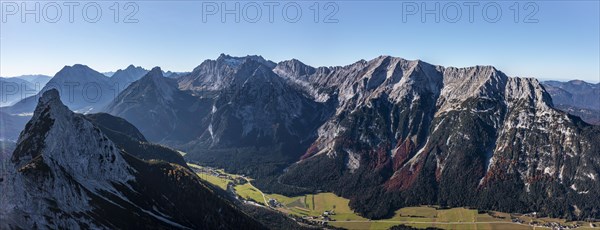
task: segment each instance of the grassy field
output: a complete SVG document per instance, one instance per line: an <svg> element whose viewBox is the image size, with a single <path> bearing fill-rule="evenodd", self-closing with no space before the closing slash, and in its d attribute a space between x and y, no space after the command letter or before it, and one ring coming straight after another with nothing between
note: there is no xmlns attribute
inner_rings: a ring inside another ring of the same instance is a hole
<svg viewBox="0 0 600 230"><path fill-rule="evenodd" d="M198 174L198 175L201 179L206 181L214 185L215 185L224 190L228 189L227 188L228 183L232 182L231 180L217 177L212 175L206 174Z"/></svg>
<svg viewBox="0 0 600 230"><path fill-rule="evenodd" d="M309 195L308 202L311 206L312 210L321 213L328 210L333 210L337 214L333 218L337 220L369 220L365 218L358 215L351 210L349 206L349 200L338 196L332 193L320 193L313 195Z"/></svg>
<svg viewBox="0 0 600 230"><path fill-rule="evenodd" d="M549 229L542 227L536 227L514 223L510 220L514 217L521 219L526 224L532 221L536 221L540 223L547 223L551 222L560 223L567 225L572 225L576 223L582 225L579 229L592 229L587 222L567 222L561 219L539 218L526 217L521 215L512 215L507 213L493 212L494 216L504 217L502 218L496 218L486 213L480 214L475 210L463 208L441 209L437 209L434 207L422 206L420 207L413 207L403 208L397 211L393 217L389 219L361 222L352 222L338 221L328 223L334 226L350 229L388 229L393 226L401 224L419 228L434 227L445 229L482 229L486 230L505 229Z"/></svg>
<svg viewBox="0 0 600 230"><path fill-rule="evenodd" d="M287 197L282 195L276 194L268 194L267 197L270 198L275 199L279 202L288 207L300 207L306 209L307 207L305 201L305 196L293 197Z"/></svg>
<svg viewBox="0 0 600 230"><path fill-rule="evenodd" d="M281 211L293 214L299 216L318 216L322 214L326 211L334 211L336 214L330 217L336 220L358 220L367 221L368 219L362 217L353 212L348 205L349 201L332 193L321 193L317 194L308 194L303 196L293 197L288 197L277 194L270 194L266 196L269 198L275 199L284 205Z"/></svg>
<svg viewBox="0 0 600 230"><path fill-rule="evenodd" d="M193 168L201 169L203 167L196 164L188 163L187 163L187 165Z"/></svg>
<svg viewBox="0 0 600 230"><path fill-rule="evenodd" d="M267 205L265 203L261 192L256 188L249 183L246 183L242 185L236 185L234 188L237 194L244 199L249 200L254 200L254 201L263 205Z"/></svg>
<svg viewBox="0 0 600 230"><path fill-rule="evenodd" d="M235 185L234 188L236 194L246 200L253 200L263 205L267 205L264 200L261 192L250 183L246 183L241 185ZM227 186L229 183L233 183L233 179L239 178L240 176L232 174L228 174L221 169L213 170L219 174L227 176L232 179L222 178L210 174L204 173L200 173L196 174L202 179L224 190L227 190ZM188 163L189 166L193 168L202 169L202 166L197 165Z"/></svg>
<svg viewBox="0 0 600 230"><path fill-rule="evenodd" d="M423 223L404 223L404 225L410 226L423 229L429 227L434 227L443 229L480 230L524 230L533 229L533 227L509 223L503 222L505 223L483 224L468 223L460 224L447 224L441 223L437 224ZM334 226L349 229L358 229L365 230L369 229L376 230L383 230L391 228L392 226L401 225L398 223L387 222L379 221L373 221L369 222L343 222L329 223Z"/></svg>
<svg viewBox="0 0 600 230"><path fill-rule="evenodd" d="M224 190L226 190L228 184L233 181L232 180L224 178L220 178L216 176L210 174L202 173L197 173L198 177ZM201 166L194 164L188 163L188 166L198 169L202 169L202 166Z"/></svg>
<svg viewBox="0 0 600 230"><path fill-rule="evenodd" d="M477 221L477 211L463 208L443 209L439 210L433 207L423 206L419 207L408 207L397 210L392 218L381 220L356 223L358 222L331 222L330 224L334 226L350 229L387 229L402 222L413 227L437 227L447 229L480 229L480 227L473 223ZM449 224L432 224L446 222ZM414 223L416 222L433 222L429 223ZM465 222L465 224L460 224L460 222ZM341 218L337 220L343 221ZM451 223L459 223L457 224L450 224Z"/></svg>

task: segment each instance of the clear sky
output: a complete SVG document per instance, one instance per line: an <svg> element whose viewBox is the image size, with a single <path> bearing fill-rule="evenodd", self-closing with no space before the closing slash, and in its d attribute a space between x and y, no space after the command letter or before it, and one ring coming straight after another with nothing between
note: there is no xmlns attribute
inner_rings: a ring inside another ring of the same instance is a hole
<svg viewBox="0 0 600 230"><path fill-rule="evenodd" d="M103 14L96 19L96 5L87 5L87 17L83 17L85 1L74 7L71 23L69 3L63 2L52 3L45 1L14 2L2 0L0 32L0 76L10 76L39 73L52 75L66 65L81 63L100 71L113 71L133 64L149 68L160 65L164 70L189 71L206 59L214 59L221 53L238 56L256 53L275 62L295 58L314 66L346 65L361 59L371 59L381 55L389 55L412 59L419 59L433 64L462 67L476 65L493 65L511 76L535 77L543 79L581 79L598 83L600 79L600 1L532 1L530 5L522 1L497 1L497 5L487 5L483 1L477 6L469 6L470 2L432 1L340 1L328 5L319 0L318 22L315 22L315 1L296 1L297 5L284 6L285 2L273 7L273 18L269 16L272 2L225 1L142 1L126 6L125 2L119 2L118 24L115 20L115 1L97 1ZM235 14L226 14L222 23L223 6L233 10L236 3L241 4L238 13L241 21L235 22ZM36 3L40 4L38 13L22 15L24 5L30 10L35 8ZM432 14L421 15L423 7L434 10ZM122 23L136 9L132 18L134 23ZM297 17L295 6L300 6L303 15ZM40 23L35 22L36 14L40 16ZM57 9L61 9L61 16L57 18ZM502 15L495 14L498 7ZM439 23L435 21L436 15L440 17ZM257 8L262 13L257 17Z"/></svg>

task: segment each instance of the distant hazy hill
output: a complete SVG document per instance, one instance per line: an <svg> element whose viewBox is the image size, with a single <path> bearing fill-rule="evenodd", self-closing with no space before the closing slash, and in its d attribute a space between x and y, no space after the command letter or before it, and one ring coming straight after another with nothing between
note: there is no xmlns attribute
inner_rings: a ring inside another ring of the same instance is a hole
<svg viewBox="0 0 600 230"><path fill-rule="evenodd" d="M569 113L579 116L585 121L589 123L600 125L600 83L597 84L593 84L578 80L567 81L569 82L550 81L546 81L542 83L552 97L554 105L558 108Z"/></svg>
<svg viewBox="0 0 600 230"><path fill-rule="evenodd" d="M116 97L120 91L127 87L128 85L142 77L148 70L131 65L125 69L116 71L110 78L96 71L85 65L77 64L72 66L66 66L62 69L41 89L39 93L33 95L29 94L28 96L17 102L5 111L12 114L31 113L42 93L50 89L58 89L61 93L61 100L71 109L78 112L86 113L100 110Z"/></svg>
<svg viewBox="0 0 600 230"><path fill-rule="evenodd" d="M47 83L51 78L47 76L43 75L23 75L23 76L4 78L0 77L0 107L9 106L29 96L37 94Z"/></svg>

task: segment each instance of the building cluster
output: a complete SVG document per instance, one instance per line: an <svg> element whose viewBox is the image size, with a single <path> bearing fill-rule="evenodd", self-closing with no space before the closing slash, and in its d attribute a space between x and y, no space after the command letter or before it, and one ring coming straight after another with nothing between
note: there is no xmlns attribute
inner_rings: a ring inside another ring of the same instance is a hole
<svg viewBox="0 0 600 230"><path fill-rule="evenodd" d="M562 223L554 222L541 222L533 220L527 224L533 227L538 227L549 228L555 230L572 229L576 229L580 227L581 227L581 225L576 223L568 225ZM525 224L525 221L519 218L511 218L512 222L516 223ZM592 226L593 224L589 225Z"/></svg>

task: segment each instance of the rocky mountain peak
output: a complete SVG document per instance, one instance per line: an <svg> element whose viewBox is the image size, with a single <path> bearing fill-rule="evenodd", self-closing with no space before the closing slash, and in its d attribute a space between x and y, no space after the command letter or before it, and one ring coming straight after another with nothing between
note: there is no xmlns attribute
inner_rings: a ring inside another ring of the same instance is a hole
<svg viewBox="0 0 600 230"><path fill-rule="evenodd" d="M273 72L272 69L260 62L252 60L247 60L240 67L237 73L233 75L232 84L237 87L238 86L246 87L245 90L252 88L253 90L266 91L281 91L284 87L283 79L282 79Z"/></svg>
<svg viewBox="0 0 600 230"><path fill-rule="evenodd" d="M111 81L112 86L116 87L117 88L119 92L125 89L132 83L138 80L146 74L149 71L141 67L137 67L133 65L129 65L128 67L124 69L120 69L115 72L110 79Z"/></svg>
<svg viewBox="0 0 600 230"><path fill-rule="evenodd" d="M58 90L54 89L44 92L38 103L33 116L21 134L17 146L17 148L12 157L12 161L16 163L33 159L41 154L41 150L44 146L43 140L50 129L54 124L56 117L66 113L67 108L62 104Z"/></svg>
<svg viewBox="0 0 600 230"><path fill-rule="evenodd" d="M148 72L146 76L155 77L163 77L163 73L160 67L155 67L153 68Z"/></svg>
<svg viewBox="0 0 600 230"><path fill-rule="evenodd" d="M379 62L390 61L391 59L402 60L407 60L399 57L393 57L389 55L381 55L369 61L370 62ZM417 62L420 60L416 60L413 62Z"/></svg>
<svg viewBox="0 0 600 230"><path fill-rule="evenodd" d="M551 97L542 85L537 79L533 78L510 78L507 85L506 90L506 98L508 103L512 103L524 100L537 107L546 108L553 107L553 103Z"/></svg>
<svg viewBox="0 0 600 230"><path fill-rule="evenodd" d="M146 72L148 71L139 66L136 66L132 64L131 64L126 67L127 68L117 70L112 76L113 77L124 77L119 75L133 75L140 72Z"/></svg>
<svg viewBox="0 0 600 230"><path fill-rule="evenodd" d="M144 91L152 90L159 95L158 100L171 101L174 93L177 89L176 82L172 79L164 77L163 72L160 67L154 67L143 77L136 83L140 83L135 87L138 87L140 91L145 86Z"/></svg>
<svg viewBox="0 0 600 230"><path fill-rule="evenodd" d="M61 102L59 92L54 88L43 93L32 117L21 134L14 153L12 159L20 167L38 157L42 157L47 165L55 164L68 171L72 171L76 175L86 176L91 173L98 173L98 178L126 179L128 174L125 167L120 169L119 162L124 163L117 147L102 134L99 129L78 114L73 113ZM106 172L115 170L113 173L101 175Z"/></svg>
<svg viewBox="0 0 600 230"><path fill-rule="evenodd" d="M283 61L279 63L278 63L276 67L272 70L281 76L289 78L300 77L306 77L315 73L316 72L315 68L307 65L296 59L292 59L290 60Z"/></svg>
<svg viewBox="0 0 600 230"><path fill-rule="evenodd" d="M97 77L101 78L105 77L105 76L98 72L92 69L86 65L80 64L76 64L72 66L66 66L64 67L58 72L57 73L53 79L54 80L61 78L70 78L77 79L89 77Z"/></svg>
<svg viewBox="0 0 600 230"><path fill-rule="evenodd" d="M112 78L123 78L127 80L131 80L134 81L138 79L148 72L149 71L139 66L136 66L132 64L131 64L124 69L120 69L115 72L112 76Z"/></svg>
<svg viewBox="0 0 600 230"><path fill-rule="evenodd" d="M275 67L276 65L274 62L266 60L262 56L258 55L249 55L241 57L236 57L224 54L221 54L216 60L217 63L222 63L229 66L233 68L236 68L246 61L250 60L255 61L267 66L271 69Z"/></svg>
<svg viewBox="0 0 600 230"><path fill-rule="evenodd" d="M270 61L266 60L260 56L233 57L228 55L223 54L215 60L207 60L194 69L191 73L185 75L177 79L180 88L185 90L202 91L207 90L212 91L221 90L230 86L234 83L244 82L254 71L257 68L261 65L265 66L269 71L277 65Z"/></svg>
<svg viewBox="0 0 600 230"><path fill-rule="evenodd" d="M154 67L154 68L147 72L139 81L140 82L146 82L150 83L151 81L153 84L160 85L165 83L167 78L165 78L162 71L160 67Z"/></svg>
<svg viewBox="0 0 600 230"><path fill-rule="evenodd" d="M57 104L62 104L60 101L60 96L58 90L54 89L50 89L42 94L41 98L40 98L38 107L47 105L52 103Z"/></svg>
<svg viewBox="0 0 600 230"><path fill-rule="evenodd" d="M72 66L66 66L56 73L36 95L24 98L10 107L11 114L31 113L35 108L39 98L41 97L43 93L51 89L57 89L61 94L61 101L67 105L72 110L85 113L97 109L101 108L114 98L119 91L119 88L115 88L115 84L112 84L112 79L96 71L85 65L80 64L76 64Z"/></svg>
<svg viewBox="0 0 600 230"><path fill-rule="evenodd" d="M75 69L92 69L86 65L82 64L75 64L69 68ZM64 66L67 68L68 68L70 67L68 66Z"/></svg>

